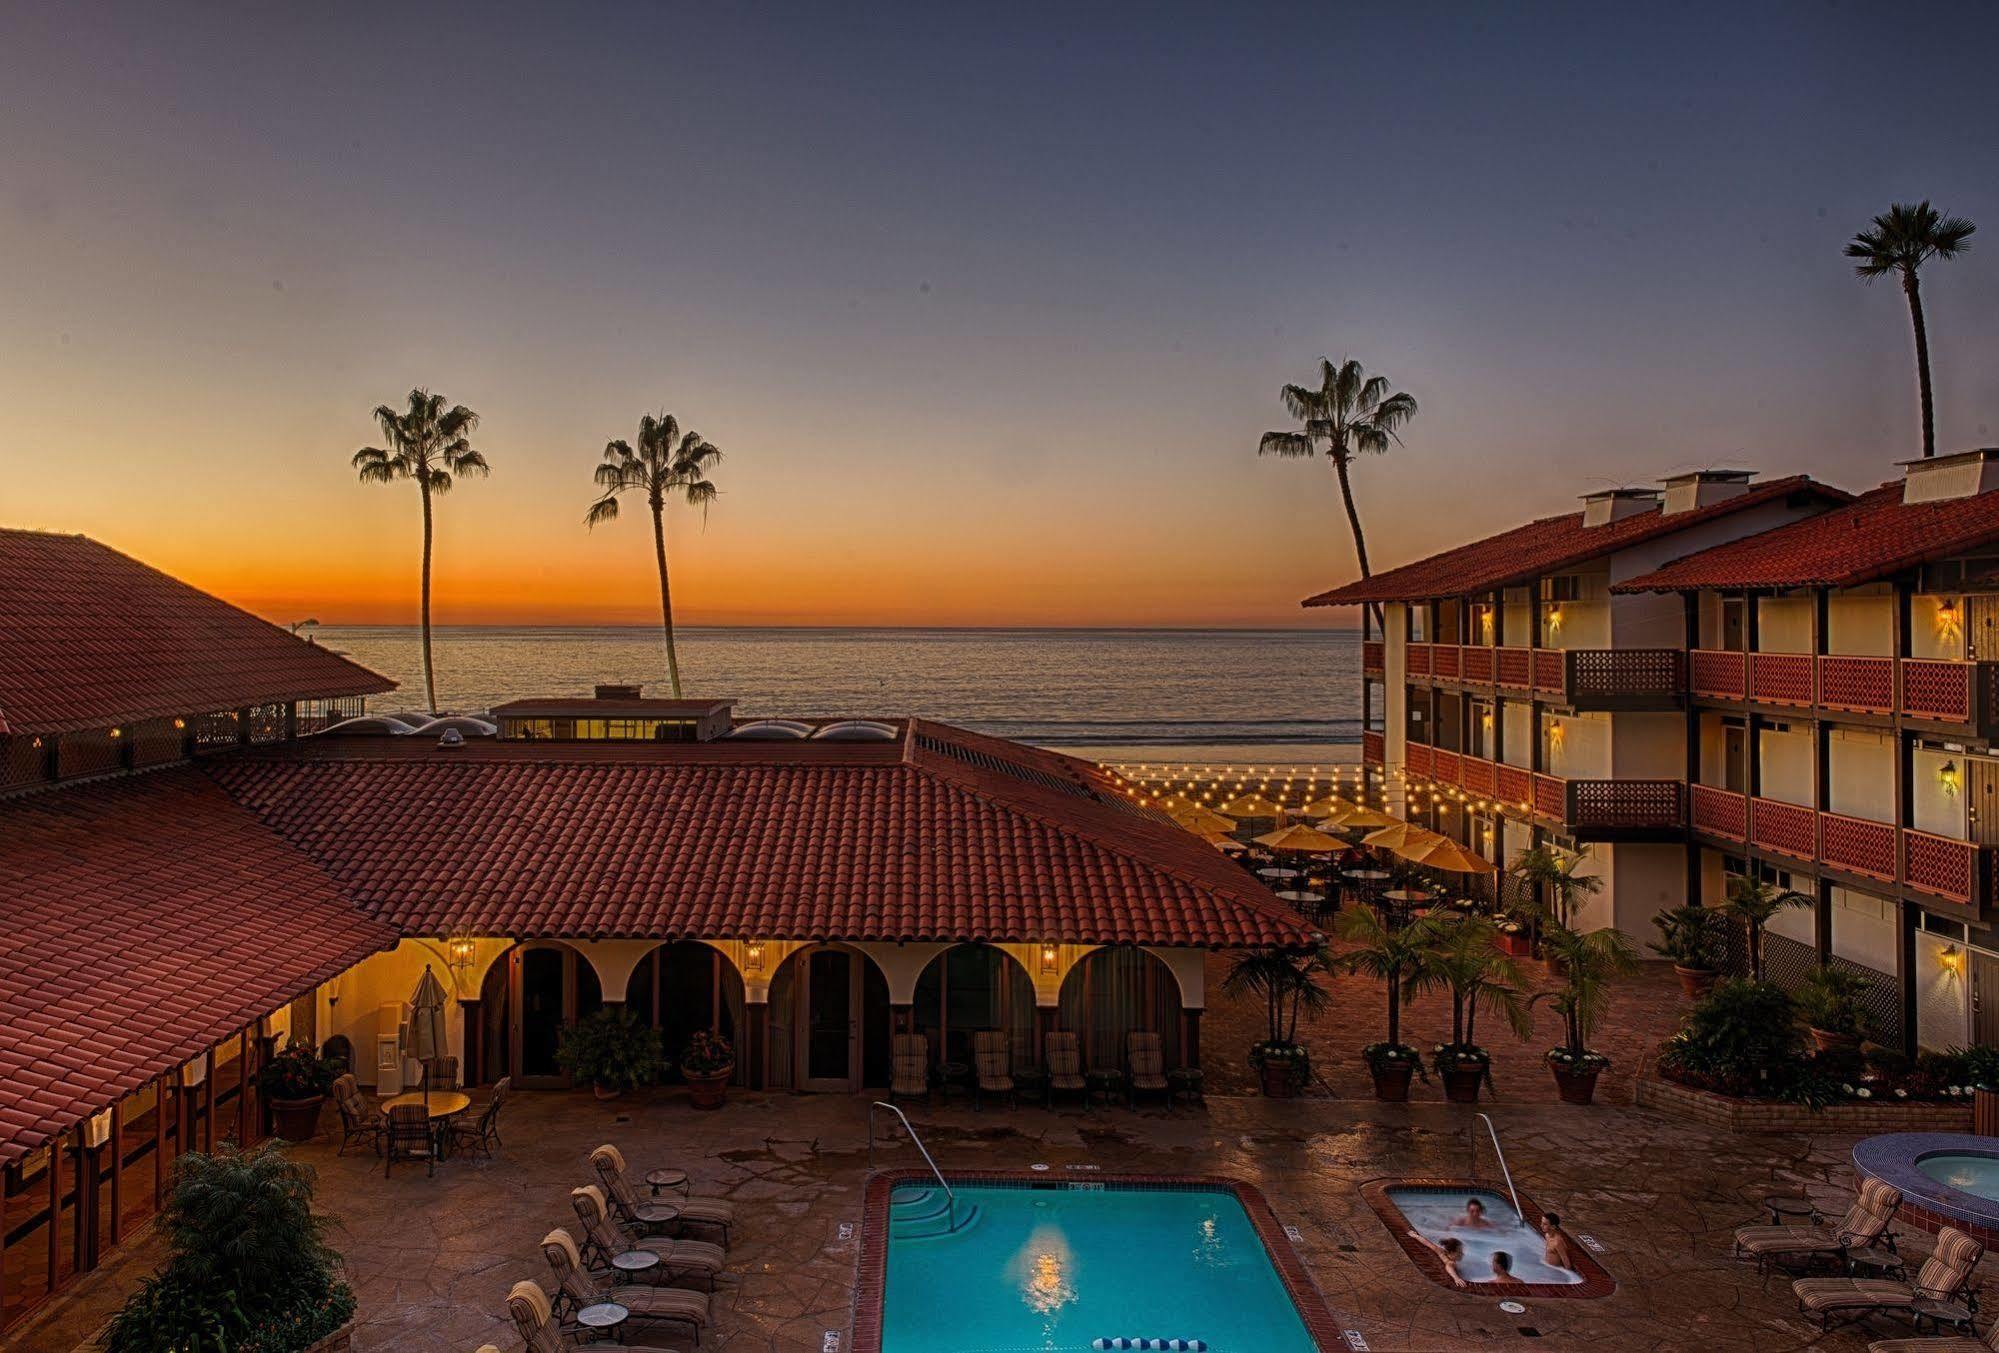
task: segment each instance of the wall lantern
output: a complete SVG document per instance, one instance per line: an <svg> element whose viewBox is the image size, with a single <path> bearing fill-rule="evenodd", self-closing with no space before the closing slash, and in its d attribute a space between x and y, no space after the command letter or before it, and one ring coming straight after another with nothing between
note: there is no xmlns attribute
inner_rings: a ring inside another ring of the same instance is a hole
<svg viewBox="0 0 1999 1353"><path fill-rule="evenodd" d="M1547 731L1548 740L1551 746L1558 748L1563 745L1565 738L1565 725L1559 721L1551 721L1548 726Z"/></svg>
<svg viewBox="0 0 1999 1353"><path fill-rule="evenodd" d="M1041 973L1051 976L1057 971L1058 961L1058 953L1057 946L1052 943L1044 943L1041 947L1040 955Z"/></svg>
<svg viewBox="0 0 1999 1353"><path fill-rule="evenodd" d="M1494 724L1494 714L1488 709L1481 712L1481 722L1483 731L1489 733L1493 730Z"/></svg>
<svg viewBox="0 0 1999 1353"><path fill-rule="evenodd" d="M1548 611L1546 617L1548 628L1551 634L1556 634L1561 631L1563 624L1563 612L1561 607L1555 606Z"/></svg>
<svg viewBox="0 0 1999 1353"><path fill-rule="evenodd" d="M1953 975L1960 974L1964 967L1965 959L1964 952L1955 943L1945 945L1938 955L1939 965L1947 972Z"/></svg>
<svg viewBox="0 0 1999 1353"><path fill-rule="evenodd" d="M1955 599L1941 602L1936 612L1935 623L1939 636L1947 640L1958 638L1962 632L1961 612Z"/></svg>
<svg viewBox="0 0 1999 1353"><path fill-rule="evenodd" d="M1943 793L1949 797L1956 797L1959 791L1961 782L1959 768L1954 760L1947 760L1938 772L1938 781Z"/></svg>
<svg viewBox="0 0 1999 1353"><path fill-rule="evenodd" d="M109 731L109 737L113 740L119 740L122 736L122 729L118 727L112 727Z"/></svg>
<svg viewBox="0 0 1999 1353"><path fill-rule="evenodd" d="M762 973L764 965L764 945L760 942L750 942L746 947L744 964L746 973Z"/></svg>
<svg viewBox="0 0 1999 1353"><path fill-rule="evenodd" d="M447 942L447 951L448 963L455 968L469 967L473 962L476 955L476 942L472 937L461 936L450 938Z"/></svg>

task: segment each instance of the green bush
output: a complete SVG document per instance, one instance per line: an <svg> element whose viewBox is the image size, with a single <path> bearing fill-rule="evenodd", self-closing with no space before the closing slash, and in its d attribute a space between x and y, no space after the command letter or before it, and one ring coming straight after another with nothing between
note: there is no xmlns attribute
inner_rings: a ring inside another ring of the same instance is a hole
<svg viewBox="0 0 1999 1353"><path fill-rule="evenodd" d="M1861 998L1871 985L1869 979L1853 971L1828 964L1815 969L1804 979L1794 997L1797 1013L1809 1027L1826 1033L1859 1037L1868 1031L1869 1019Z"/></svg>
<svg viewBox="0 0 1999 1353"><path fill-rule="evenodd" d="M1691 1077L1730 1094L1770 1094L1800 1056L1800 1035L1790 997L1774 984L1733 979L1720 982L1690 1009L1677 1032L1666 1043L1659 1062L1663 1069Z"/></svg>
<svg viewBox="0 0 1999 1353"><path fill-rule="evenodd" d="M319 1056L310 1046L295 1044L274 1057L259 1069L257 1076L258 1089L271 1098L289 1100L303 1100L327 1095L344 1068L340 1061Z"/></svg>
<svg viewBox="0 0 1999 1353"><path fill-rule="evenodd" d="M557 1062L577 1080L609 1090L622 1091L659 1081L665 1062L660 1034L624 1006L606 1006L563 1030L557 1053Z"/></svg>
<svg viewBox="0 0 1999 1353"><path fill-rule="evenodd" d="M1717 926L1718 913L1702 906L1684 906L1659 912L1652 920L1661 933L1661 940L1648 946L1655 952L1683 968L1706 971L1720 970L1726 958L1726 941Z"/></svg>

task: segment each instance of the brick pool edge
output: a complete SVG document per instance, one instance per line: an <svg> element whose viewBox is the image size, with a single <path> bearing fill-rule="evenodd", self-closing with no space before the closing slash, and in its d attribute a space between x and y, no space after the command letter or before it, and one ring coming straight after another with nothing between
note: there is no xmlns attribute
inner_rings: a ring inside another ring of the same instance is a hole
<svg viewBox="0 0 1999 1353"><path fill-rule="evenodd" d="M952 1183L1005 1184L1062 1191L1080 1183L1147 1190L1229 1193L1242 1206L1310 1337L1324 1350L1345 1346L1339 1324L1262 1192L1245 1181L1219 1176L1092 1172L1087 1180L1060 1178L1024 1170L952 1170L944 1176ZM898 1185L933 1180L927 1169L898 1169L873 1172L867 1179L851 1333L853 1353L882 1353L890 1195Z"/></svg>

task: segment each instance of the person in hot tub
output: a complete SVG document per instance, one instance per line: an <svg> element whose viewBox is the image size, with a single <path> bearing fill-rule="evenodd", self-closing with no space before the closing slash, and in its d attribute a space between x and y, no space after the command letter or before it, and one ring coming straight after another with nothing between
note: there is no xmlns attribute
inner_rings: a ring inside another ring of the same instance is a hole
<svg viewBox="0 0 1999 1353"><path fill-rule="evenodd" d="M1463 1288L1469 1285L1459 1269L1465 1253L1462 1241L1454 1237L1447 1237L1440 1242L1432 1240L1411 1228L1408 1235L1438 1255L1442 1262L1446 1275L1456 1287Z"/></svg>
<svg viewBox="0 0 1999 1353"><path fill-rule="evenodd" d="M1484 1281L1489 1285L1520 1285L1523 1281L1512 1273L1512 1256L1507 1252L1502 1250L1493 1252L1490 1260L1492 1272L1490 1277Z"/></svg>
<svg viewBox="0 0 1999 1353"><path fill-rule="evenodd" d="M1454 1229L1490 1229L1492 1224L1487 1216L1485 1207L1477 1198L1466 1199L1463 1212L1448 1225Z"/></svg>
<svg viewBox="0 0 1999 1353"><path fill-rule="evenodd" d="M1542 1214L1538 1227L1544 1239L1544 1262L1550 1266L1572 1272L1580 1271L1573 1244L1561 1228L1559 1216L1551 1212Z"/></svg>

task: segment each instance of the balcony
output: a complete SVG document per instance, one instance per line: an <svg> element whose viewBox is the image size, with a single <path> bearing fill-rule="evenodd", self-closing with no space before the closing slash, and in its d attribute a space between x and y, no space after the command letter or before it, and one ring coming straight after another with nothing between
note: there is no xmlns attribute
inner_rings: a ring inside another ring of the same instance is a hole
<svg viewBox="0 0 1999 1353"><path fill-rule="evenodd" d="M1816 812L1811 808L1770 799L1752 798L1749 804L1749 839L1761 848L1806 862L1813 862L1817 857Z"/></svg>
<svg viewBox="0 0 1999 1353"><path fill-rule="evenodd" d="M1409 773L1463 789L1468 793L1517 811L1526 811L1563 827L1585 840L1677 840L1684 831L1686 816L1684 785L1678 780L1617 780L1571 779L1539 773L1476 756L1410 743L1404 760Z"/></svg>
<svg viewBox="0 0 1999 1353"><path fill-rule="evenodd" d="M1362 731L1362 765L1383 765L1385 761L1385 736L1381 732Z"/></svg>
<svg viewBox="0 0 1999 1353"><path fill-rule="evenodd" d="M1689 790L1691 827L1697 832L1738 842L1745 841L1748 835L1748 800L1746 795L1702 785L1692 785Z"/></svg>
<svg viewBox="0 0 1999 1353"><path fill-rule="evenodd" d="M1382 641L1370 640L1362 643L1361 662L1363 674L1370 676L1381 676L1385 671L1385 646Z"/></svg>
<svg viewBox="0 0 1999 1353"><path fill-rule="evenodd" d="M1999 734L1999 664L1874 656L1752 653L1729 650L1695 650L1688 654L1688 689L1698 699L1731 703L1746 702L1828 713L1892 716L1898 708L1907 719L1957 727L1989 737Z"/></svg>
<svg viewBox="0 0 1999 1353"><path fill-rule="evenodd" d="M1893 825L1822 812L1819 816L1819 858L1827 866L1891 884L1895 879L1896 833Z"/></svg>
<svg viewBox="0 0 1999 1353"><path fill-rule="evenodd" d="M1486 690L1530 692L1547 695L1552 701L1577 710L1650 710L1678 708L1686 691L1685 652L1671 649L1560 649L1412 643L1407 650L1407 675Z"/></svg>

